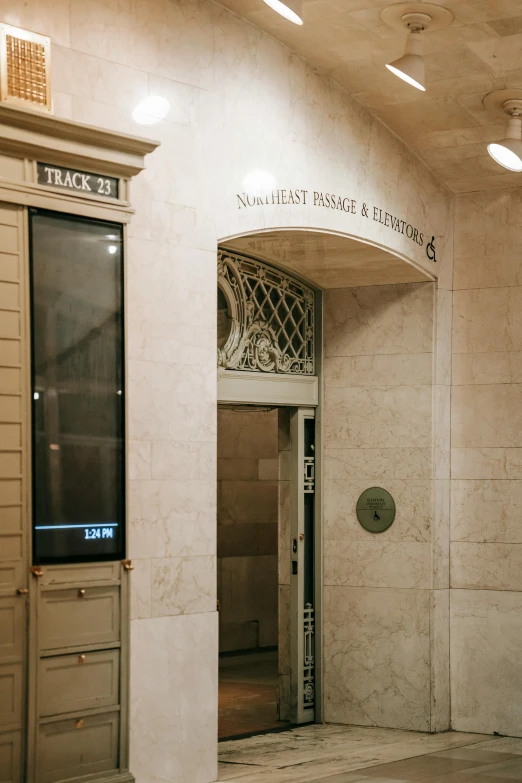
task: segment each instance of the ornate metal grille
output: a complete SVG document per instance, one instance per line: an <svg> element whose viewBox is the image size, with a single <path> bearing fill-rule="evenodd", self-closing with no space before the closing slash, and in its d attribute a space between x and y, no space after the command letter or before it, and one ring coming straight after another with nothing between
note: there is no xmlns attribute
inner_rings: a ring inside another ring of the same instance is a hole
<svg viewBox="0 0 522 783"><path fill-rule="evenodd" d="M304 693L304 708L309 709L313 708L315 699L314 672L314 610L311 604L307 603L304 610L304 654L303 671Z"/></svg>
<svg viewBox="0 0 522 783"><path fill-rule="evenodd" d="M51 111L50 62L50 37L39 35L10 25L0 24L0 100L21 105L29 105L33 108Z"/></svg>
<svg viewBox="0 0 522 783"><path fill-rule="evenodd" d="M8 95L42 105L46 105L46 82L45 49L43 45L34 42L22 40L7 34L6 42L8 85Z"/></svg>
<svg viewBox="0 0 522 783"><path fill-rule="evenodd" d="M219 249L218 256L218 366L228 369L308 375L314 375L314 290L284 272L278 270L263 262L235 253Z"/></svg>

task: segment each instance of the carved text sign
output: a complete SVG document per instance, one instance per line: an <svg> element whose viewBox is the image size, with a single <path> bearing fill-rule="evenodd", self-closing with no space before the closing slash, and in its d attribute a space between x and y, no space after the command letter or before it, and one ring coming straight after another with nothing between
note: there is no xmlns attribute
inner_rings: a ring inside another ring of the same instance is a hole
<svg viewBox="0 0 522 783"><path fill-rule="evenodd" d="M45 163L37 162L38 184L66 189L88 195L92 194L117 199L119 182L118 178L101 175L53 165Z"/></svg>
<svg viewBox="0 0 522 783"><path fill-rule="evenodd" d="M303 189L278 189L266 194L260 195L244 192L236 195L238 209L246 209L254 207L285 205L295 205L310 206L315 208L339 211L352 215L359 214L366 219L377 222L386 227L403 235L421 247L425 247L427 256L430 261L436 262L435 237L431 235L431 242L427 235L407 221L379 207L363 202L359 204L355 199L341 195L319 191L311 191Z"/></svg>

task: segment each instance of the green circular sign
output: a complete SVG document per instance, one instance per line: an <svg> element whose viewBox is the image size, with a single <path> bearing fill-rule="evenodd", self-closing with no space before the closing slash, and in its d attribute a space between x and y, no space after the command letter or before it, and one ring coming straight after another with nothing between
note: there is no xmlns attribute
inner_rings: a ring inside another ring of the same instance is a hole
<svg viewBox="0 0 522 783"><path fill-rule="evenodd" d="M373 487L364 491L360 496L357 502L356 509L357 518L362 527L369 532L374 533L381 533L387 530L391 526L394 521L396 513L396 508L394 500L390 493L383 488Z"/></svg>

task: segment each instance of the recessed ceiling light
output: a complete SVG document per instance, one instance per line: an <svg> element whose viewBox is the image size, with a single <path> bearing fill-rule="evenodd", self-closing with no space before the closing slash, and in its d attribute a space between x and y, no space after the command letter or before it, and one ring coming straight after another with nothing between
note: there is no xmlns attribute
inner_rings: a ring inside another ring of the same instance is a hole
<svg viewBox="0 0 522 783"><path fill-rule="evenodd" d="M149 96L138 104L134 109L132 113L133 120L138 124L147 125L157 123L166 117L170 108L169 102L163 97L159 96Z"/></svg>
<svg viewBox="0 0 522 783"><path fill-rule="evenodd" d="M303 25L302 0L264 0L265 3L278 13L288 20L298 25Z"/></svg>
<svg viewBox="0 0 522 783"><path fill-rule="evenodd" d="M425 91L425 65L423 57L423 50L422 33L429 28L438 30L450 25L454 17L447 9L427 3L398 3L382 10L380 16L383 21L396 29L406 29L408 33L404 55L391 63L386 64L386 68L407 83L421 91Z"/></svg>
<svg viewBox="0 0 522 783"><path fill-rule="evenodd" d="M522 172L522 92L518 90L502 90L491 93L485 97L484 103L488 109L498 114L500 112L508 117L506 136L503 140L489 144L487 148L489 154L499 165L511 171Z"/></svg>

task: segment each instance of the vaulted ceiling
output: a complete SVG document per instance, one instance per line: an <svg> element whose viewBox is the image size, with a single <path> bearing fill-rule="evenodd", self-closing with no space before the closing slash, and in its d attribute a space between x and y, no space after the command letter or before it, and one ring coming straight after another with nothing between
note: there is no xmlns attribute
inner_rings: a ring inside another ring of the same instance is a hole
<svg viewBox="0 0 522 783"><path fill-rule="evenodd" d="M380 10L390 4L379 0L304 0L304 26L296 26L275 13L261 0L219 0L222 5L248 20L280 41L337 81L406 143L454 193L522 185L522 175L504 170L487 155L486 143L505 138L506 123L487 112L482 103L483 97L493 90L508 88L522 89L522 0L445 0L437 3L450 9L456 18L452 26L442 30L423 33L427 82L425 94L392 75L384 66L403 54L406 35L380 22Z"/></svg>

